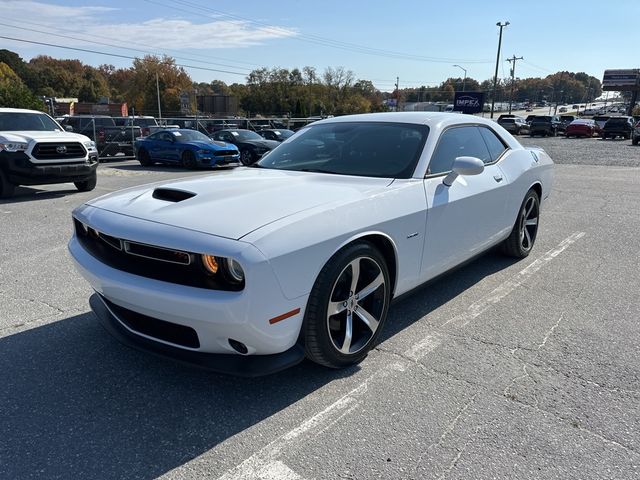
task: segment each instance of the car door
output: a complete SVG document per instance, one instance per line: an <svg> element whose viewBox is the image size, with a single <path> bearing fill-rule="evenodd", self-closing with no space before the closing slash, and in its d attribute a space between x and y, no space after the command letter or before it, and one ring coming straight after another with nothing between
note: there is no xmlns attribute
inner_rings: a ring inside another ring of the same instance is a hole
<svg viewBox="0 0 640 480"><path fill-rule="evenodd" d="M424 184L427 206L427 224L422 267L423 280L430 279L481 252L502 238L508 229L507 208L505 201L507 181L497 161L507 150L506 146L491 128L472 125L449 127L441 134L430 161ZM443 183L443 179L451 170L455 157L470 156L481 159L485 164L484 171L477 175L460 175L449 187ZM492 145L491 151L487 143Z"/></svg>
<svg viewBox="0 0 640 480"><path fill-rule="evenodd" d="M168 138L169 134L165 132L159 132L150 138L151 141L149 147L150 154L152 159L157 160L168 160L168 147L170 143Z"/></svg>

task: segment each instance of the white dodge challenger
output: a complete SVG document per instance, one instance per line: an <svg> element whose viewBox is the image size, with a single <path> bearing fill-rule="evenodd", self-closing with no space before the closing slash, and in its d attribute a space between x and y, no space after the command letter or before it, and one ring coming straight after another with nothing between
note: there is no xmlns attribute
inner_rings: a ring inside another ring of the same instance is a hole
<svg viewBox="0 0 640 480"><path fill-rule="evenodd" d="M541 204L548 196L553 182L553 161L541 148L525 148L495 122L461 114L420 112L354 115L324 120L305 127L253 165L199 177L141 186L106 195L82 205L73 212L74 233L68 248L79 270L96 292L89 302L103 325L124 344L217 371L246 375L270 374L307 358L336 369L361 361L375 344L383 328L391 300L498 244L507 255L524 257L531 253L538 229Z"/></svg>

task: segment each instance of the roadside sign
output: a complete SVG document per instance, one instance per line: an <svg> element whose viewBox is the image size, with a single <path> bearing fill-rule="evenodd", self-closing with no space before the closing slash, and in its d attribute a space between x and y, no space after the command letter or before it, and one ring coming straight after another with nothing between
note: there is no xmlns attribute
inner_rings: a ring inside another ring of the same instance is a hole
<svg viewBox="0 0 640 480"><path fill-rule="evenodd" d="M640 69L615 69L611 70L605 70L604 73L602 85L602 90L607 91L631 91L638 90L640 86Z"/></svg>
<svg viewBox="0 0 640 480"><path fill-rule="evenodd" d="M453 110L467 114L473 114L483 112L485 92L455 92L454 103Z"/></svg>

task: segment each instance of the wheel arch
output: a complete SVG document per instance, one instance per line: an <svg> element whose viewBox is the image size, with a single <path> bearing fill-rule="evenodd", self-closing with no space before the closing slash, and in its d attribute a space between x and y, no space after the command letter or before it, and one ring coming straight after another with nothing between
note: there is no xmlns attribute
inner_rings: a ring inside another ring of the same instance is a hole
<svg viewBox="0 0 640 480"><path fill-rule="evenodd" d="M332 257L339 251L348 246L358 242L368 242L378 249L386 261L391 279L391 295L393 296L396 288L398 275L398 253L396 244L390 236L380 231L370 231L368 232L362 232L348 239L340 245L332 255Z"/></svg>

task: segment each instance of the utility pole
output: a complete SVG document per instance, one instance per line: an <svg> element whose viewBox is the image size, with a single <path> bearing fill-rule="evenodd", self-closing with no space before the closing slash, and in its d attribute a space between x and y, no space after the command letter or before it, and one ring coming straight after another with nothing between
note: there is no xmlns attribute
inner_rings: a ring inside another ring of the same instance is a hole
<svg viewBox="0 0 640 480"><path fill-rule="evenodd" d="M511 23L507 21L503 23L498 21L496 24L500 29L499 36L499 40L496 61L494 78L493 87L492 102L491 109L490 118L493 118L494 114L495 101L497 84L497 79L499 62L500 56L502 37L502 32L504 27L508 26Z"/></svg>
<svg viewBox="0 0 640 480"><path fill-rule="evenodd" d="M157 94L158 114L158 119L161 120L162 118L161 109L160 94L159 85L159 81L158 72L156 72L156 86Z"/></svg>
<svg viewBox="0 0 640 480"><path fill-rule="evenodd" d="M462 92L465 92L465 86L467 73L467 69L459 65L455 64L453 66L461 69L464 71L464 75L462 87Z"/></svg>
<svg viewBox="0 0 640 480"><path fill-rule="evenodd" d="M400 98L399 85L399 77L397 77L395 86L396 88L396 104L395 111L398 112L399 110L399 102Z"/></svg>
<svg viewBox="0 0 640 480"><path fill-rule="evenodd" d="M516 64L517 60L523 60L523 57L516 57L514 54L513 57L506 60L512 64L511 71L511 84L510 95L509 110L509 114L513 113L512 112L513 95L515 80L515 72Z"/></svg>

